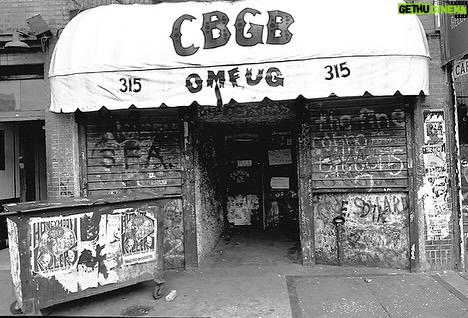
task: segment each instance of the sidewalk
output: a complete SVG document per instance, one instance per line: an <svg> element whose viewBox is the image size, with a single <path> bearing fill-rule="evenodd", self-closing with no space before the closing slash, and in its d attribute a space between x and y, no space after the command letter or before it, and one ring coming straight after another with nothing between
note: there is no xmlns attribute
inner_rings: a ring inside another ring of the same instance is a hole
<svg viewBox="0 0 468 318"><path fill-rule="evenodd" d="M227 240L222 240L206 260L195 270L165 271L165 295L172 289L177 289L177 296L174 301L154 300L152 296L154 282L147 282L45 309L42 314L53 316L136 316L159 317L268 317L272 318L340 317L468 317L468 281L458 273L451 271L440 273L409 273L405 271L374 268L365 268L326 266L304 267L294 262L297 249L292 241L284 240L273 241L269 239L262 241L251 237L247 239L235 236ZM14 301L8 262L8 249L0 250L0 287L4 292L0 293L0 315L10 315L9 306Z"/></svg>

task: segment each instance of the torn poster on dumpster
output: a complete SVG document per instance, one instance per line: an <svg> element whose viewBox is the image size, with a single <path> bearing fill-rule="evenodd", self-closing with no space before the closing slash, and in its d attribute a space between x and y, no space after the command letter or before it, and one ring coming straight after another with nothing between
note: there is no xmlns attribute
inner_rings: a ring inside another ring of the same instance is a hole
<svg viewBox="0 0 468 318"><path fill-rule="evenodd" d="M33 272L47 278L54 278L67 292L76 292L91 288L119 282L126 266L156 260L156 238L157 224L154 215L150 212L132 208L120 208L104 214L90 212L68 216L45 217L31 218L30 226L31 240L31 264Z"/></svg>
<svg viewBox="0 0 468 318"><path fill-rule="evenodd" d="M31 218L31 233L32 237L31 242L31 261L33 272L39 273L45 276L48 276L64 272L68 272L76 265L78 257L78 238L80 231L79 215L65 217Z"/></svg>
<svg viewBox="0 0 468 318"><path fill-rule="evenodd" d="M156 222L154 218L150 213L133 211L135 212L129 214L130 210L118 212L126 212L121 214L121 229L122 233L121 236L123 260L126 265L150 261L156 259Z"/></svg>

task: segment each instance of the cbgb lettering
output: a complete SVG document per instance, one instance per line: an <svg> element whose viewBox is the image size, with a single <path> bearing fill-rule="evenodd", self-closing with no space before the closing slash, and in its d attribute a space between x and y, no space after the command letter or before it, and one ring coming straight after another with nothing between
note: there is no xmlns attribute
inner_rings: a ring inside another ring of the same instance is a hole
<svg viewBox="0 0 468 318"><path fill-rule="evenodd" d="M230 40L231 32L228 27L229 17L224 13L220 11L214 11L203 14L202 26L201 30L204 36L204 49L211 49L224 46ZM275 45L283 45L289 43L293 35L289 30L289 26L295 21L289 13L278 10L268 11L268 15L266 44ZM264 44L263 39L263 30L265 26L253 23L249 24L249 28L247 31L248 24L245 19L245 14L251 14L254 16L262 12L251 8L245 8L238 14L234 24L235 24L236 43L240 46L249 47L259 44ZM200 48L192 44L189 46L182 46L182 24L186 21L190 22L197 19L191 15L185 14L176 19L173 25L172 32L170 36L176 53L181 56L189 56L195 54ZM247 35L243 35L245 30Z"/></svg>

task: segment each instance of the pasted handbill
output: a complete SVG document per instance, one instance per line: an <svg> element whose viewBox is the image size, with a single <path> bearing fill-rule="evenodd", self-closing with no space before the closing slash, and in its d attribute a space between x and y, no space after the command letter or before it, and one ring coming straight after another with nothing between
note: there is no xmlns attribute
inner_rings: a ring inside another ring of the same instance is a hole
<svg viewBox="0 0 468 318"><path fill-rule="evenodd" d="M76 215L64 216L41 218L31 218L30 224L31 242L31 263L33 272L46 276L51 276L58 273L69 272L76 264L78 260L78 253L77 248L80 231L80 224L79 220L80 216Z"/></svg>
<svg viewBox="0 0 468 318"><path fill-rule="evenodd" d="M124 211L123 210L115 211L121 213L121 233L122 251L123 261L127 265L147 262L156 259L156 250L157 226L155 218L151 213L143 212L129 208Z"/></svg>

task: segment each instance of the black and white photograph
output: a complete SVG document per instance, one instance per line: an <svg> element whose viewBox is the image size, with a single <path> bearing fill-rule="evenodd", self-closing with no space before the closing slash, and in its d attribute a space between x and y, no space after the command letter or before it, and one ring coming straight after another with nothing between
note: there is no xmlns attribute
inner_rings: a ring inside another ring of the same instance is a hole
<svg viewBox="0 0 468 318"><path fill-rule="evenodd" d="M468 1L428 0L0 0L0 290L0 316L223 318L326 318L468 317L468 49Z"/></svg>

